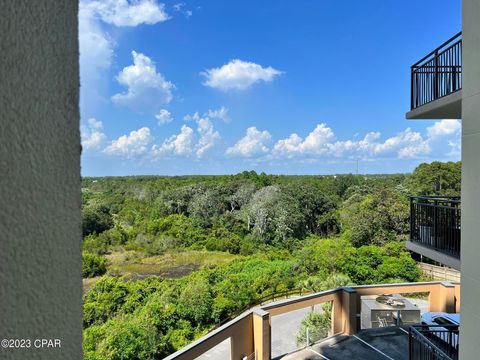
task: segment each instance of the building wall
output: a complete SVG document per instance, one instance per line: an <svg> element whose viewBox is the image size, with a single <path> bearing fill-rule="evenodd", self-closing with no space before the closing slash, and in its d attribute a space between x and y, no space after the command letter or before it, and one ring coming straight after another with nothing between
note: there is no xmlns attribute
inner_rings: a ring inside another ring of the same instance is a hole
<svg viewBox="0 0 480 360"><path fill-rule="evenodd" d="M0 35L0 339L60 339L62 348L34 349L34 344L28 349L0 349L0 359L81 359L82 320L81 307L81 221L80 164L78 42L77 24L78 0L65 0L1 0Z"/></svg>
<svg viewBox="0 0 480 360"><path fill-rule="evenodd" d="M480 236L480 84L480 0L463 0L463 68L462 129L462 214L461 285L462 306L461 325L461 344L460 353L461 359L478 359L480 352L479 330L480 326Z"/></svg>

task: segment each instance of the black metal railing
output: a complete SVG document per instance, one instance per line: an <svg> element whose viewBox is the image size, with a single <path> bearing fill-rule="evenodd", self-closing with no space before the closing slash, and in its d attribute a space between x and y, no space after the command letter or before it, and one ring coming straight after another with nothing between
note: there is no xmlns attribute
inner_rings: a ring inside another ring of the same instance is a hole
<svg viewBox="0 0 480 360"><path fill-rule="evenodd" d="M409 328L409 359L414 360L458 360L459 338L459 333L458 326L450 325L416 325Z"/></svg>
<svg viewBox="0 0 480 360"><path fill-rule="evenodd" d="M410 199L410 241L430 248L456 258L460 259L460 249L461 239L460 235L461 213L461 202L459 197L438 197L412 196Z"/></svg>
<svg viewBox="0 0 480 360"><path fill-rule="evenodd" d="M430 102L455 92L462 88L462 41L460 32L437 48L413 65L411 67L411 110L415 109Z"/></svg>

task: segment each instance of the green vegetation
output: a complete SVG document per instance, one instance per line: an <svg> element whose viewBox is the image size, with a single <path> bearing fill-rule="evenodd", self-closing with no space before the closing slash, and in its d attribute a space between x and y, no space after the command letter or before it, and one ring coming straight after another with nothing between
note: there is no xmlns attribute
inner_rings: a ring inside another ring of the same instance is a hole
<svg viewBox="0 0 480 360"><path fill-rule="evenodd" d="M107 271L104 276L88 280L84 298L84 345L85 359L157 359L168 355L209 331L219 323L235 315L257 299L273 293L294 290L319 291L350 284L369 284L396 281L416 281L420 277L416 264L404 247L408 226L408 194L421 194L429 184L433 187L430 193L437 191L436 184L440 181L442 194L458 194L459 164L420 165L412 175L368 176L272 176L247 172L231 176L84 178L83 183L84 277L98 276ZM328 306L322 314L315 314L305 319L303 328L312 326L319 335L324 334L330 316ZM428 171L435 171L439 167L445 167L440 180L424 180L437 178ZM306 334L301 329L298 336L300 342Z"/></svg>
<svg viewBox="0 0 480 360"><path fill-rule="evenodd" d="M83 252L82 257L82 276L85 278L98 276L102 275L106 273L106 259L103 257L94 253Z"/></svg>
<svg viewBox="0 0 480 360"><path fill-rule="evenodd" d="M323 313L315 312L311 312L302 320L300 329L297 334L296 339L297 344L301 347L306 345L308 340L308 345L325 338L328 336L331 326L331 316L330 312L324 312ZM308 333L308 339L306 338Z"/></svg>

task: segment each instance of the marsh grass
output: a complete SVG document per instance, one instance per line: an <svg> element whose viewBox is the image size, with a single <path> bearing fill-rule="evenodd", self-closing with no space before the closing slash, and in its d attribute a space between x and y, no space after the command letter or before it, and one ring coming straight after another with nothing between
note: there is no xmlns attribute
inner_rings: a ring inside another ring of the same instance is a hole
<svg viewBox="0 0 480 360"><path fill-rule="evenodd" d="M121 251L113 252L107 256L109 263L107 267L109 274L127 277L128 278L144 278L150 276L163 276L169 278L175 278L184 276L194 271L201 269L228 263L240 256L222 252L198 250L187 250L185 251L176 251L168 252L162 255L148 256L141 252L133 251Z"/></svg>

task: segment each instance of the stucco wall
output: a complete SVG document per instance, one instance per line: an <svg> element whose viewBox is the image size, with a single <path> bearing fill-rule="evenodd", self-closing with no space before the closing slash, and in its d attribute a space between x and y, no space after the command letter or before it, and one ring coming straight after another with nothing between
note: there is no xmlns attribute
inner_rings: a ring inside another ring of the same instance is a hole
<svg viewBox="0 0 480 360"><path fill-rule="evenodd" d="M61 339L61 348L49 349L22 349L0 349L0 359L81 359L81 216L80 169L78 47L77 20L78 0L0 0L0 262L0 339Z"/></svg>
<svg viewBox="0 0 480 360"><path fill-rule="evenodd" d="M463 68L462 131L462 205L461 282L462 310L460 331L461 335L460 355L461 359L478 359L480 352L479 332L480 326L480 309L479 305L480 295L480 191L480 57L480 0L463 0Z"/></svg>

